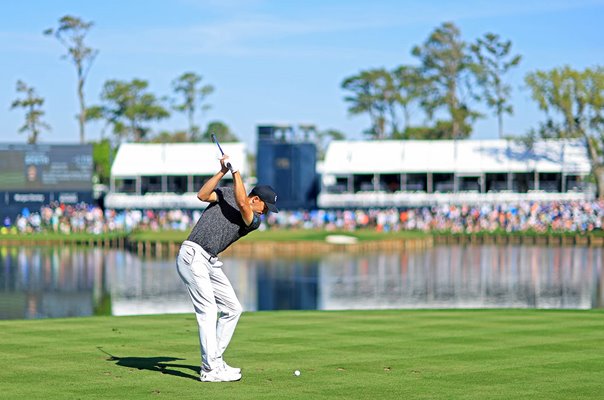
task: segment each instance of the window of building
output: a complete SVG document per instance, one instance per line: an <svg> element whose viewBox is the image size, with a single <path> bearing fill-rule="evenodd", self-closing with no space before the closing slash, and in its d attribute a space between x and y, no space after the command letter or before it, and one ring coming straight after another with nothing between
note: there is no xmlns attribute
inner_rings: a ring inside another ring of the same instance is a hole
<svg viewBox="0 0 604 400"><path fill-rule="evenodd" d="M519 193L526 193L530 190L535 190L534 172L527 173L512 173L512 191Z"/></svg>
<svg viewBox="0 0 604 400"><path fill-rule="evenodd" d="M423 173L411 173L406 175L406 183L404 187L406 191L418 191L427 192L427 174Z"/></svg>
<svg viewBox="0 0 604 400"><path fill-rule="evenodd" d="M116 180L115 178L115 191L119 193L136 193L136 179L132 178L121 179L117 178Z"/></svg>
<svg viewBox="0 0 604 400"><path fill-rule="evenodd" d="M374 174L360 174L358 175L353 175L354 192L365 191L374 191L374 187L373 182Z"/></svg>
<svg viewBox="0 0 604 400"><path fill-rule="evenodd" d="M324 181L325 186L324 188L327 193L331 193L335 194L344 193L348 192L348 182L349 180L347 176L330 176L328 180Z"/></svg>
<svg viewBox="0 0 604 400"><path fill-rule="evenodd" d="M561 187L562 179L560 173L539 173L539 189L548 192L561 192Z"/></svg>
<svg viewBox="0 0 604 400"><path fill-rule="evenodd" d="M508 178L507 173L485 173L485 178L486 192L498 192L508 190L508 184L507 180Z"/></svg>
<svg viewBox="0 0 604 400"><path fill-rule="evenodd" d="M193 178L193 184L192 191L197 193L209 178L213 177L210 175L195 175L191 178ZM233 187L233 181L230 172L221 179L218 185L220 187Z"/></svg>
<svg viewBox="0 0 604 400"><path fill-rule="evenodd" d="M141 192L143 195L147 193L162 193L162 176L141 176Z"/></svg>
<svg viewBox="0 0 604 400"><path fill-rule="evenodd" d="M585 190L586 188L586 183L583 177L578 175L568 175L566 176L565 177L565 183L566 191L569 192L581 192Z"/></svg>
<svg viewBox="0 0 604 400"><path fill-rule="evenodd" d="M171 193L175 193L180 194L187 192L187 186L188 176L167 176L167 191Z"/></svg>
<svg viewBox="0 0 604 400"><path fill-rule="evenodd" d="M459 180L459 191L474 192L481 192L481 180L480 176L463 176L458 178Z"/></svg>
<svg viewBox="0 0 604 400"><path fill-rule="evenodd" d="M401 190L401 178L400 174L380 174L379 179L379 190L391 193Z"/></svg>
<svg viewBox="0 0 604 400"><path fill-rule="evenodd" d="M453 192L454 188L454 173L433 173L433 191L442 193Z"/></svg>

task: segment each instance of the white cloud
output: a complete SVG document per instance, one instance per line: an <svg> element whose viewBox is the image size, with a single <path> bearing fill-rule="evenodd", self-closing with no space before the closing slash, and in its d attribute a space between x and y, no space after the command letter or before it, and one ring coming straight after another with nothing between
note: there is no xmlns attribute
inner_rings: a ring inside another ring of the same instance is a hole
<svg viewBox="0 0 604 400"><path fill-rule="evenodd" d="M303 37L308 35L336 33L364 29L378 28L382 23L366 21L333 21L328 18L320 19L294 20L265 15L247 15L243 17L237 17L201 25L173 28L148 29L144 31L126 32L99 31L100 48L117 52L136 53L179 54L201 54L231 56L270 55L283 52L286 46L282 40L294 37ZM296 49L298 55L328 55L337 49L322 49L316 45L304 45Z"/></svg>
<svg viewBox="0 0 604 400"><path fill-rule="evenodd" d="M285 52L305 56L341 57L353 51L367 52L366 48L344 49L329 44L329 36L345 33L368 33L392 28L422 25L435 26L444 21L458 21L500 17L509 17L561 11L603 4L602 0L572 1L555 0L531 2L524 1L500 2L471 1L462 6L455 2L404 3L400 6L378 3L369 6L365 3L327 3L320 7L306 7L304 2L298 3L299 10L287 9L288 15L282 10L269 14L251 10L260 2L202 0L204 1L182 0L186 4L206 8L223 10L227 8L232 11L212 18L211 22L181 27L166 27L142 30L116 32L99 28L97 34L100 40L99 47L106 52L178 55L200 55L243 57L250 55L265 56L276 56ZM324 47L312 35L323 35L327 37ZM294 45L287 44L290 39L296 40Z"/></svg>

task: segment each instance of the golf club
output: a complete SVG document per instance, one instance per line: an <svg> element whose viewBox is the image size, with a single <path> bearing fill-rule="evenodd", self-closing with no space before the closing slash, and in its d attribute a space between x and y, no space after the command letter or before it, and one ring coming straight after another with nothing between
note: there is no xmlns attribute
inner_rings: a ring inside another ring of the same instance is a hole
<svg viewBox="0 0 604 400"><path fill-rule="evenodd" d="M224 156L224 152L221 147L215 134L213 132L211 135L212 140L218 147L218 148L223 156ZM227 166L227 168L231 169L231 165L228 161L225 165Z"/></svg>

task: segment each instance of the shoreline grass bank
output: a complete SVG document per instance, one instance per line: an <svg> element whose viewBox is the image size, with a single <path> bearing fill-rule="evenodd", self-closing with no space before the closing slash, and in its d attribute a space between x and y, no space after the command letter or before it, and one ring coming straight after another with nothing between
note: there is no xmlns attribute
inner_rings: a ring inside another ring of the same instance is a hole
<svg viewBox="0 0 604 400"><path fill-rule="evenodd" d="M422 232L410 231L383 233L372 230L359 230L354 232L307 230L271 230L267 231L258 231L244 237L226 250L223 254L248 256L253 255L259 257L275 255L313 255L342 250L350 251L395 250L424 248L431 247L433 243L433 237ZM186 239L188 232L182 231L141 231L128 234L111 234L107 235L79 234L68 235L53 233L37 233L26 235L0 235L0 246L71 246L100 247L126 249L140 255L153 256L175 255L181 243ZM338 237L353 240L355 244L347 244L329 242L328 237Z"/></svg>
<svg viewBox="0 0 604 400"><path fill-rule="evenodd" d="M508 233L504 231L468 233L408 231L388 232L379 232L373 229L361 229L354 231L298 230L275 229L257 232L242 238L224 253L247 255L280 254L300 254L321 253L344 250L351 252L379 251L428 248L436 244L463 245L469 244L488 245L521 245L564 246L568 245L604 247L604 231L595 231L587 233L563 232L518 232ZM137 253L150 255L175 254L179 246L188 235L187 231L137 231L129 233L110 233L97 235L88 233L65 234L49 232L26 234L8 234L0 235L0 246L73 246L102 247L126 249ZM355 244L334 242L327 239L337 237L351 240Z"/></svg>

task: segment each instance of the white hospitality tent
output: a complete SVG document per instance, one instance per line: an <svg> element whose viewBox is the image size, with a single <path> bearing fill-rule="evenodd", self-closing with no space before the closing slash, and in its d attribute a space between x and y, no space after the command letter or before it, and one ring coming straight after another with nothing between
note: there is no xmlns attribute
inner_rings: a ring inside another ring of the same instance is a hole
<svg viewBox="0 0 604 400"><path fill-rule="evenodd" d="M520 143L509 140L437 140L433 141L407 140L389 140L377 141L333 141L328 147L323 168L324 174L407 173L445 172L450 173L497 173L537 171L542 172L563 172L583 174L590 174L590 163L582 141L558 140L539 141L534 144L532 150Z"/></svg>
<svg viewBox="0 0 604 400"><path fill-rule="evenodd" d="M220 153L216 145L212 143L125 143L120 145L111 169L110 191L105 200L106 206L112 208L169 208L173 207L198 208L200 203L196 198L196 194L203 182L220 170L219 158ZM245 144L238 142L221 143L222 149L238 167L244 177L248 170ZM228 185L232 175L226 174L223 183Z"/></svg>
<svg viewBox="0 0 604 400"><path fill-rule="evenodd" d="M593 193L585 179L590 173L591 166L583 140L541 140L528 145L516 140L437 140L433 141L411 140L332 141L328 147L322 169L322 186L318 201L319 206L324 208L345 207L396 206L456 202L539 200L564 200L593 197Z"/></svg>

